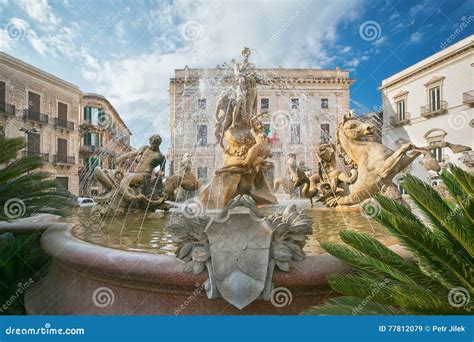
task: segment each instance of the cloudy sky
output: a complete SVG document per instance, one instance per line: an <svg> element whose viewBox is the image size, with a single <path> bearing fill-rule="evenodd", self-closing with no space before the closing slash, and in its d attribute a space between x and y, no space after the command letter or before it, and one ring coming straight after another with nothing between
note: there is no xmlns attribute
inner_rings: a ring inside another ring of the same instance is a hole
<svg viewBox="0 0 474 342"><path fill-rule="evenodd" d="M351 89L351 107L360 113L372 110L380 105L381 98L377 88L384 78L446 47L446 40L460 27L466 27L455 35L454 42L472 34L474 26L473 2L466 0L434 0L414 1L392 0L367 1L361 0L281 1L148 1L106 0L0 0L0 50L5 52L79 86L85 92L95 92L105 95L119 111L134 135L132 145L138 146L144 143L146 136L157 131L163 135L167 146L169 134L168 84L175 68L192 67L212 67L238 57L243 46L252 48L252 61L262 67L315 68L339 68L349 70L356 82Z"/></svg>

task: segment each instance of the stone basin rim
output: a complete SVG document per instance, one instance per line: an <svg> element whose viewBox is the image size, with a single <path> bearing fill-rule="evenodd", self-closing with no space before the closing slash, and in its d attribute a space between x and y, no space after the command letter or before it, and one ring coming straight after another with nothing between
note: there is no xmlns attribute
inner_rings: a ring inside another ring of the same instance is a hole
<svg viewBox="0 0 474 342"><path fill-rule="evenodd" d="M72 234L72 230L77 224L72 223L66 224L53 223L43 234L41 238L41 246L46 253L62 264L73 268L84 274L92 275L109 281L113 279L138 281L144 283L178 284L182 286L195 288L197 283L201 283L207 279L207 273L195 274L183 272L184 264L173 255L160 255L142 252L120 250L93 244L79 239ZM327 276L332 273L346 273L351 270L348 265L328 253L316 255L309 255L303 261L295 262L295 267L288 273L275 270L273 279L276 286L283 286L304 288L309 287L327 286ZM389 248L403 257L408 257L409 253L399 244L389 246Z"/></svg>

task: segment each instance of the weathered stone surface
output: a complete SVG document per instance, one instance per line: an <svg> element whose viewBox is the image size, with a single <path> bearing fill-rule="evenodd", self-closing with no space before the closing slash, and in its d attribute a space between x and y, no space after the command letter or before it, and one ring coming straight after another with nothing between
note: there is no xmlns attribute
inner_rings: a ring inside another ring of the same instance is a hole
<svg viewBox="0 0 474 342"><path fill-rule="evenodd" d="M242 309L259 297L264 288L268 270L272 232L264 220L255 220L248 212L235 214L231 213L227 221L211 220L206 230L209 242L212 264L212 271L215 277L217 289L223 298L238 308Z"/></svg>

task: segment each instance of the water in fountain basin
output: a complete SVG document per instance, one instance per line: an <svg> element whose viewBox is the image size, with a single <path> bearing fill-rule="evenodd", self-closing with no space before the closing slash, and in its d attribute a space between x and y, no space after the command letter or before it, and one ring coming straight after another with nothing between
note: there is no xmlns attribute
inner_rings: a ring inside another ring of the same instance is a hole
<svg viewBox="0 0 474 342"><path fill-rule="evenodd" d="M154 213L153 218L147 217L142 223L143 215L130 214L126 217L111 217L102 229L93 226L87 227L79 224L74 231L74 235L80 239L101 246L124 250L160 254L174 254L175 247L171 240L170 235L166 232L165 227L173 215L181 215L176 212L161 213ZM309 215L314 219L313 234L309 239L305 248L308 255L315 255L325 253L319 243L325 241L336 242L341 241L338 234L340 230L349 229L368 233L387 245L391 245L397 243L396 239L389 235L387 229L374 220L364 216L357 210L347 210L318 208L310 210ZM77 222L85 222L89 216L88 210L81 209L73 220ZM260 209L263 214L268 215L277 210L283 210L283 206L279 205ZM306 203L297 202L298 209L306 207ZM137 239L140 228L141 232Z"/></svg>

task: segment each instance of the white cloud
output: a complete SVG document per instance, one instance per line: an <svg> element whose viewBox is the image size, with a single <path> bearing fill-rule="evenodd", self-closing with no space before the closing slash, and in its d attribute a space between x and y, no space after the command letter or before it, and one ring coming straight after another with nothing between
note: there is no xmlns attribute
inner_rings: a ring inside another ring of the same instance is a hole
<svg viewBox="0 0 474 342"><path fill-rule="evenodd" d="M374 44L372 45L376 45L374 46L378 47L380 46L387 41L387 37L386 35L381 37L372 43Z"/></svg>
<svg viewBox="0 0 474 342"><path fill-rule="evenodd" d="M389 18L390 22L391 21L397 18L398 16L399 18L399 14L396 12L394 12Z"/></svg>
<svg viewBox="0 0 474 342"><path fill-rule="evenodd" d="M173 76L174 69L183 68L186 64L190 67L211 67L240 57L241 47L248 46L252 51L251 61L262 67L275 67L279 65L286 67L335 67L330 63L335 59L329 49L335 47L338 39L336 27L341 23L345 23L356 18L363 7L357 2L347 0L329 3L324 1L295 3L287 2L264 2L254 3L250 6L235 2L198 2L178 1L172 4L161 3L144 18L138 18L142 21L147 18L146 27L156 37L148 52L128 57L99 61L100 68L85 60L83 75L98 87L94 90L108 97L127 122L135 124L139 121L145 125L155 124L155 129L162 131L166 138L169 134L168 99L169 78ZM180 27L188 22L196 22L200 25L197 40L184 39ZM137 27L138 23L131 22L130 27ZM317 21L313 15L318 12Z"/></svg>
<svg viewBox="0 0 474 342"><path fill-rule="evenodd" d="M416 44L421 42L424 35L423 33L418 31L419 32L415 32L410 35L410 38L408 42L408 45L412 44Z"/></svg>
<svg viewBox="0 0 474 342"><path fill-rule="evenodd" d="M354 59L351 60L346 63L347 66L351 68L353 68L357 67L360 62L360 60L354 58Z"/></svg>
<svg viewBox="0 0 474 342"><path fill-rule="evenodd" d="M17 43L25 41L25 37L28 33L29 29L29 24L25 20L18 18L14 17L9 20L6 24L3 29L0 30L0 48L11 51Z"/></svg>
<svg viewBox="0 0 474 342"><path fill-rule="evenodd" d="M54 15L52 7L49 5L47 0L17 0L19 7L32 19L41 25L45 29L49 30L57 27L60 22L60 19Z"/></svg>
<svg viewBox="0 0 474 342"><path fill-rule="evenodd" d="M7 30L3 29L0 29L0 50L9 51L13 50L14 44L15 44L15 40L11 38Z"/></svg>

